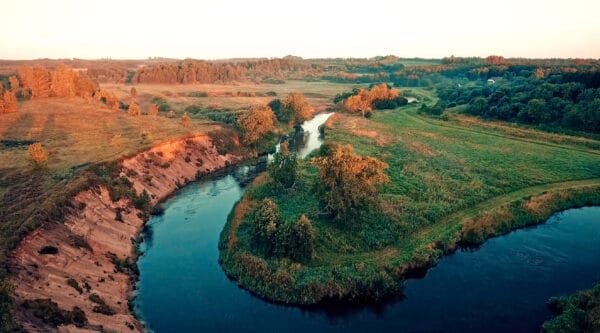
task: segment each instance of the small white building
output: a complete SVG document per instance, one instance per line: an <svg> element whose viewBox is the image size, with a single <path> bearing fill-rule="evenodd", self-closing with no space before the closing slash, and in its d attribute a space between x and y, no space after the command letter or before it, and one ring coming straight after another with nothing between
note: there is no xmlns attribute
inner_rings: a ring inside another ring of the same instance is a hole
<svg viewBox="0 0 600 333"><path fill-rule="evenodd" d="M496 83L495 80L491 79L488 79L487 82L489 84L495 84Z"/></svg>

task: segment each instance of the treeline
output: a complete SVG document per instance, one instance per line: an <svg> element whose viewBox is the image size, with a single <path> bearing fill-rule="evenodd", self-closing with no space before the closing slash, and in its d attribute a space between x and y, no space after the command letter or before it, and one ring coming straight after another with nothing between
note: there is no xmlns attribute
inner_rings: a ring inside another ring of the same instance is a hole
<svg viewBox="0 0 600 333"><path fill-rule="evenodd" d="M132 83L163 83L168 84L209 83L254 80L273 79L303 78L305 76L312 76L320 74L322 70L320 66L311 64L292 58L282 58L280 59L272 59L232 62L211 62L199 60L186 60L179 62L170 62L144 66L136 71L132 79Z"/></svg>
<svg viewBox="0 0 600 333"><path fill-rule="evenodd" d="M78 96L86 98L92 97L98 88L98 84L84 73L74 70L63 63L53 70L49 70L41 66L21 66L18 70L18 76L20 80L20 86L11 88L18 90L19 97L25 99L34 98L57 97L71 97Z"/></svg>
<svg viewBox="0 0 600 333"><path fill-rule="evenodd" d="M438 87L438 94L444 106L449 107L457 105L466 104L465 112L469 114L494 119L551 127L561 127L576 130L600 133L600 89L597 82L600 73L571 73L567 75L551 75L547 77L530 76L526 77L517 77L510 80L499 80L491 82L477 81L466 85L456 84L443 85Z"/></svg>

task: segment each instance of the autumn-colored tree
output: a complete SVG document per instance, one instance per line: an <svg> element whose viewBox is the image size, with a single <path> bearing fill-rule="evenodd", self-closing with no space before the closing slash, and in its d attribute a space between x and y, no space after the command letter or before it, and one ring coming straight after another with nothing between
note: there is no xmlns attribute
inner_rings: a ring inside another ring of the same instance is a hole
<svg viewBox="0 0 600 333"><path fill-rule="evenodd" d="M495 55L491 55L486 58L486 62L491 65L502 65L506 63L506 59L504 57Z"/></svg>
<svg viewBox="0 0 600 333"><path fill-rule="evenodd" d="M148 110L148 115L155 116L157 116L159 113L159 106L156 104L151 104Z"/></svg>
<svg viewBox="0 0 600 333"><path fill-rule="evenodd" d="M253 228L253 240L257 246L269 254L273 251L275 244L277 231L281 223L281 217L279 208L275 202L270 197L262 200L259 208L254 213L252 230Z"/></svg>
<svg viewBox="0 0 600 333"><path fill-rule="evenodd" d="M130 95L132 98L136 98L137 96L137 91L135 87L131 87L130 91Z"/></svg>
<svg viewBox="0 0 600 333"><path fill-rule="evenodd" d="M182 117L182 124L185 128L189 128L191 125L191 119L187 113L186 111Z"/></svg>
<svg viewBox="0 0 600 333"><path fill-rule="evenodd" d="M6 91L1 99L2 101L2 105L0 108L0 112L4 112L6 113L13 112L17 112L18 110L18 104L17 99L15 95L15 92L11 90L12 91Z"/></svg>
<svg viewBox="0 0 600 333"><path fill-rule="evenodd" d="M76 95L75 82L76 73L69 67L61 63L53 72L52 70L51 90L53 95L59 97L72 97Z"/></svg>
<svg viewBox="0 0 600 333"><path fill-rule="evenodd" d="M75 72L74 84L76 95L87 99L93 97L96 91L98 90L99 86L97 82L89 78L86 74L79 72Z"/></svg>
<svg viewBox="0 0 600 333"><path fill-rule="evenodd" d="M335 146L328 156L314 158L311 163L319 169L319 193L325 208L329 211L338 219L351 219L357 213L360 208L373 202L376 198L378 185L388 182L390 178L385 174L388 164L372 157L359 156L355 154L351 145Z"/></svg>
<svg viewBox="0 0 600 333"><path fill-rule="evenodd" d="M10 90L14 92L16 92L20 87L20 82L16 75L15 77L14 75L9 77Z"/></svg>
<svg viewBox="0 0 600 333"><path fill-rule="evenodd" d="M343 106L346 111L353 113L360 113L364 118L366 114L372 110L372 101L369 92L365 89L360 89L357 94L349 97L343 102Z"/></svg>
<svg viewBox="0 0 600 333"><path fill-rule="evenodd" d="M293 117L293 121L295 124L299 124L309 119L312 115L313 109L308 103L305 98L303 94L299 92L292 92L287 96L283 102L283 107L291 110Z"/></svg>
<svg viewBox="0 0 600 333"><path fill-rule="evenodd" d="M24 89L29 90L32 98L42 98L50 96L51 76L49 71L45 68L41 66L22 66L18 69L18 73L22 83Z"/></svg>
<svg viewBox="0 0 600 333"><path fill-rule="evenodd" d="M29 160L33 162L36 166L40 166L46 163L48 159L48 155L45 149L42 145L41 143L36 143L29 145L28 150L28 152Z"/></svg>
<svg viewBox="0 0 600 333"><path fill-rule="evenodd" d="M141 110L137 102L133 101L129 104L128 109L128 114L131 116L137 116L141 115Z"/></svg>
<svg viewBox="0 0 600 333"><path fill-rule="evenodd" d="M250 144L256 142L264 135L269 132L274 128L275 118L273 111L266 105L253 105L249 111L243 113L238 117L237 122L243 133L244 141Z"/></svg>

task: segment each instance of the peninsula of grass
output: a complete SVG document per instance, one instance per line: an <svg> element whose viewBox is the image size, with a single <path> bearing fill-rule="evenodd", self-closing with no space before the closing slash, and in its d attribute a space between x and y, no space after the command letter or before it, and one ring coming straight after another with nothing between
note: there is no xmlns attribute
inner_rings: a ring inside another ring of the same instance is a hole
<svg viewBox="0 0 600 333"><path fill-rule="evenodd" d="M473 126L463 121L447 121L420 115L416 105L410 105L394 110L376 111L370 119L339 113L329 120L325 129L326 145L351 144L358 155L374 157L390 165L386 172L390 181L382 186L374 203L363 209L350 221L333 219L326 213L316 190L320 182L317 170L308 160L298 162L298 178L292 189L283 189L275 184L267 173L258 177L232 211L221 235L220 258L224 271L243 287L262 297L279 302L297 304L312 304L330 301L354 301L377 300L400 293L404 281L410 274L433 264L445 253L453 251L458 245L479 244L487 239L527 225L543 222L554 212L569 208L600 204L600 151L593 148L598 142L586 142L584 147L574 138L558 135L549 143L546 133L523 128L518 131L508 131L497 126ZM308 259L300 260L267 252L255 239L255 215L267 197L277 205L282 225L300 221L302 214L311 221L314 234L312 254Z"/></svg>

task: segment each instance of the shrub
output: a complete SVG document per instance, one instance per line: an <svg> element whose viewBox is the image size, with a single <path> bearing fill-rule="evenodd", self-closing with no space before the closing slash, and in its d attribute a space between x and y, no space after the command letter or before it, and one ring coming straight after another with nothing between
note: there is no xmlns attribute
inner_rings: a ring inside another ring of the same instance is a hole
<svg viewBox="0 0 600 333"><path fill-rule="evenodd" d="M277 204L270 198L262 199L261 206L255 212L253 218L253 238L258 247L262 249L266 254L271 254L274 248L275 240L279 225L281 224L281 215Z"/></svg>
<svg viewBox="0 0 600 333"><path fill-rule="evenodd" d="M187 113L184 113L183 117L182 115L182 124L185 128L189 128L191 125L191 119Z"/></svg>
<svg viewBox="0 0 600 333"><path fill-rule="evenodd" d="M89 297L89 300L97 304L93 307L92 311L94 312L103 314L111 316L115 314L116 312L109 306L105 303L105 302L99 295L95 294L91 294Z"/></svg>
<svg viewBox="0 0 600 333"><path fill-rule="evenodd" d="M296 154L289 152L287 141L280 145L280 151L275 154L272 163L268 167L268 171L270 176L276 183L285 188L290 188L295 184L297 176L297 161Z"/></svg>
<svg viewBox="0 0 600 333"><path fill-rule="evenodd" d="M33 162L36 166L40 166L46 163L48 159L48 154L44 148L41 143L33 143L35 144L31 144L28 148L28 152L29 160Z"/></svg>
<svg viewBox="0 0 600 333"><path fill-rule="evenodd" d="M83 293L83 289L75 279L71 278L70 277L67 281L67 284L74 289L80 293L78 294L82 294Z"/></svg>
<svg viewBox="0 0 600 333"><path fill-rule="evenodd" d="M351 145L336 146L329 156L313 158L312 163L319 169L319 179L318 192L325 206L337 219L350 218L356 215L361 207L371 203L377 197L377 185L388 182L389 178L384 171L389 165L373 157L365 157L355 154Z"/></svg>
<svg viewBox="0 0 600 333"><path fill-rule="evenodd" d="M276 241L275 252L278 256L283 256L299 262L306 262L312 259L314 253L315 231L310 220L303 214L298 221L293 223L289 223L278 229Z"/></svg>
<svg viewBox="0 0 600 333"><path fill-rule="evenodd" d="M133 101L128 107L128 114L131 116L137 116L141 115L141 110L139 105L137 102Z"/></svg>
<svg viewBox="0 0 600 333"><path fill-rule="evenodd" d="M265 105L253 105L249 111L241 114L238 118L238 124L243 132L244 142L251 144L257 142L262 136L271 131L274 127L275 116L269 106Z"/></svg>
<svg viewBox="0 0 600 333"><path fill-rule="evenodd" d="M88 321L84 311L78 307L73 307L72 311L61 310L58 306L58 304L50 299L35 299L31 300L26 300L20 305L26 310L36 317L43 321L45 323L55 327L63 325L73 324L78 327L82 327L86 325Z"/></svg>

